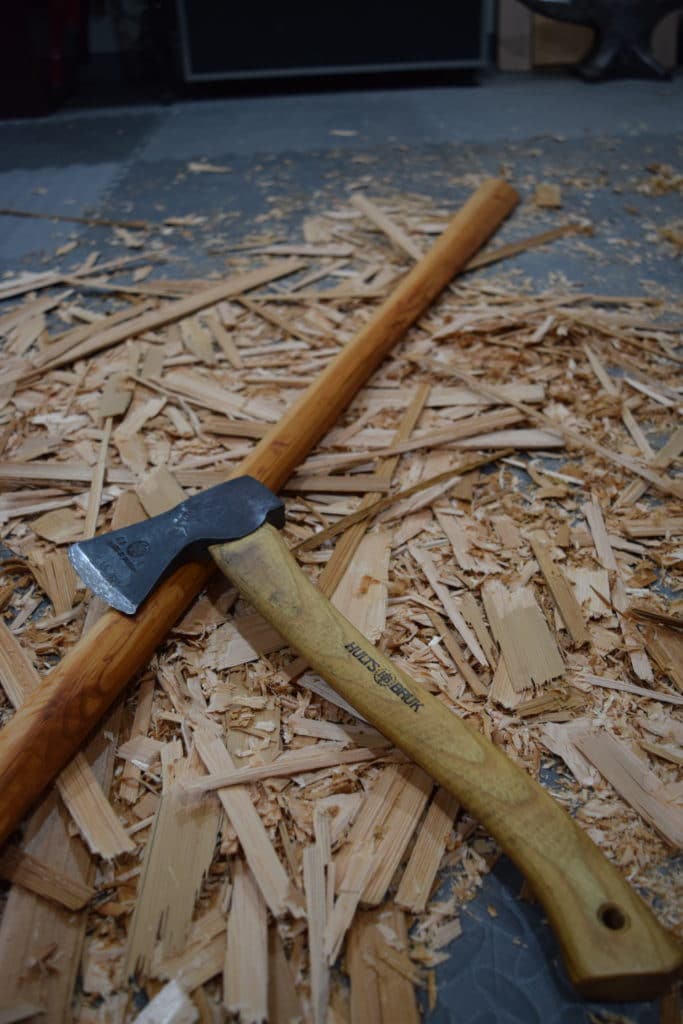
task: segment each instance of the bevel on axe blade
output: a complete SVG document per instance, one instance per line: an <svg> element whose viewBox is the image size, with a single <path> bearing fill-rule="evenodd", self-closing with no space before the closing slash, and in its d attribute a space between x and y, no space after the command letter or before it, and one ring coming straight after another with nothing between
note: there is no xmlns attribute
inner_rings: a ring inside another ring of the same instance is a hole
<svg viewBox="0 0 683 1024"><path fill-rule="evenodd" d="M73 544L68 550L69 560L85 584L109 606L129 615L133 614L158 583L184 558L195 556L203 557L209 545L243 537L267 521L281 529L284 524L284 504L272 491L250 476L243 476L225 482L193 496L166 512L128 527Z"/></svg>

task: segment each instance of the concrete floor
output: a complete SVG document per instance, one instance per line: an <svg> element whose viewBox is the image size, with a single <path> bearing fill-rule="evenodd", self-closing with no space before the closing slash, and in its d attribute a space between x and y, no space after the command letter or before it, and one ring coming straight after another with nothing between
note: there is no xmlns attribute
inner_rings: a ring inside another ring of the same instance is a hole
<svg viewBox="0 0 683 1024"><path fill-rule="evenodd" d="M278 208L278 231L297 230L302 217L361 184L378 194L401 190L420 192L454 208L481 175L505 172L523 193L538 179L560 181L566 197L562 216L580 215L620 235L628 245L636 244L644 231L675 216L680 194L674 193L645 201L637 189L648 163L680 163L683 129L683 76L666 83L623 81L590 87L567 76L530 77L523 75L491 77L476 87L349 92L208 100L171 105L60 112L45 119L0 122L0 207L76 215L92 214L160 220L167 214L227 212L226 242L235 241ZM51 259L55 249L70 238L108 246L110 233L63 224L2 218L0 222L0 274ZM619 246L614 243L599 272L603 286L621 293L639 287L643 266L630 273ZM231 167L227 175L187 175L186 162L201 159ZM653 269L663 285L677 286L679 267L667 259ZM548 264L545 255L529 254L516 265L534 276ZM586 268L581 259L561 267L570 280L582 281ZM539 230L557 223L557 215L537 217ZM196 270L204 255L194 247L191 258ZM513 220L501 239L520 233Z"/></svg>
<svg viewBox="0 0 683 1024"><path fill-rule="evenodd" d="M519 76L486 77L480 86L219 99L179 104L64 112L32 121L0 122L0 207L53 213L162 221L165 216L194 213L208 216L207 226L171 242L175 269L159 271L165 276L195 275L224 270L226 256L216 253L254 231L274 231L282 238L298 239L303 216L331 206L361 184L375 198L407 191L432 197L436 206L455 208L483 175L505 172L527 198L540 179L563 186L563 211L528 211L507 223L499 240L524 236L578 215L591 221L596 235L523 255L504 269L541 288L560 279L572 285L617 294L665 291L681 296L681 259L668 247L652 243L660 226L683 215L679 190L649 195L647 165L669 164L680 173L683 162L683 76L666 83L628 81L589 86L567 76ZM555 1024L579 1024L602 1008L579 1000L565 979L555 941L537 908L517 899L522 880L504 858L486 881L481 895L463 911L463 936L453 944L449 962L439 969L439 1003L427 1018L430 1024ZM0 216L0 275L54 265L75 266L95 247L106 259L126 252L112 247L112 230ZM646 1024L660 1020L655 1003L620 1007L629 1020ZM190 160L205 160L231 168L224 174L188 174ZM79 245L61 261L55 250L70 239ZM497 918L487 914L489 904L496 906Z"/></svg>

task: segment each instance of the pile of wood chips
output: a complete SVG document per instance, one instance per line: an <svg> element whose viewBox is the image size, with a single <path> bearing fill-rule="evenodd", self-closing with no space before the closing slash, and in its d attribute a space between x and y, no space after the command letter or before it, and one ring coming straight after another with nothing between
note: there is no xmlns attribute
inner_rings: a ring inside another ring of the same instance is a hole
<svg viewBox="0 0 683 1024"><path fill-rule="evenodd" d="M644 890L664 925L681 931L680 875L672 856L683 844L683 642L680 592L683 522L675 465L683 450L680 379L681 302L560 292L538 294L512 285L506 271L499 277L463 274L397 348L286 487L288 541L337 606L404 669L535 777L552 765L556 795L634 885ZM32 817L21 842L4 848L0 872L8 882L0 933L0 990L6 1019L94 1022L222 1020L225 1009L243 1021L411 1022L436 1001L435 969L460 931L459 914L499 855L495 845L453 800L346 706L221 579L215 579ZM230 275L210 280L166 280L146 232L111 226L134 254L102 265L95 252L76 271L26 274L0 282L0 330L5 346L0 395L0 530L9 555L2 567L0 668L4 720L102 611L70 570L65 547L75 540L157 513L224 478L353 334L447 220L424 200L400 197L382 209L358 195L346 205L305 219L301 244L244 246L230 258ZM234 784L207 794L200 781L207 772L234 776ZM572 224L540 238L546 242L577 229Z"/></svg>

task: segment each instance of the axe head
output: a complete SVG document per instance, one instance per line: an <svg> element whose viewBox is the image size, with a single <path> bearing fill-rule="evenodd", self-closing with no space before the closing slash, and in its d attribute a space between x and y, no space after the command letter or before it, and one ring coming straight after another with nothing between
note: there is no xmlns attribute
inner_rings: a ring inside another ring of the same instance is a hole
<svg viewBox="0 0 683 1024"><path fill-rule="evenodd" d="M68 550L69 559L84 583L111 607L132 615L162 578L184 558L201 556L209 545L238 539L255 531L267 521L280 529L284 524L284 507L280 499L261 483L246 475L211 488L188 499L169 511L131 526L74 544Z"/></svg>

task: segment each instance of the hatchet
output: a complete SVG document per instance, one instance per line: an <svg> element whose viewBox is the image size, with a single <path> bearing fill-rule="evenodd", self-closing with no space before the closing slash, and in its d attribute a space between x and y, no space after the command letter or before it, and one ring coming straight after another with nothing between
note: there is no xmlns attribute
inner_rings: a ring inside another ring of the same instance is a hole
<svg viewBox="0 0 683 1024"><path fill-rule="evenodd" d="M560 941L570 978L584 996L619 1000L649 997L662 991L680 970L683 951L622 876L552 797L527 773L386 657L327 601L299 567L278 530L285 525L282 501L257 480L245 475L195 495L168 512L135 525L72 545L68 555L81 578L96 594L123 613L132 615L181 558L204 548L231 583L346 701L454 796L481 822L528 878Z"/></svg>
<svg viewBox="0 0 683 1024"><path fill-rule="evenodd" d="M171 570L132 617L110 609L45 677L42 684L0 731L0 844L9 835L46 786L67 763L124 687L145 665L172 626L212 575L211 560L190 557ZM243 461L241 471L276 489L283 485L300 462L337 419L388 352L515 207L519 196L506 182L486 180L466 202L436 242L298 400ZM537 883L552 921L563 924L568 959L577 964L571 973L587 994L644 997L667 986L681 955L645 906L636 899L586 840L569 831L574 841L564 850L551 840L545 853L542 833L527 868L538 862ZM452 775L462 766L462 792L472 777L472 799L462 801L473 808L488 801L477 796L484 772L491 766L487 781L491 801L514 806L505 818L504 835L526 837L527 847L540 819L549 814L551 839L559 808L541 792L541 804L525 797L527 781L523 774L511 788L497 782L497 766L506 765L500 778L506 780L509 767L505 757L468 732L459 756L449 762ZM564 881L568 855L583 895L580 912L573 905L575 886ZM351 655L367 685L371 654L358 639L360 657ZM423 751L434 763L443 759L437 731ZM407 709L412 728L419 715L392 692L391 699ZM552 890L558 888L557 911L553 911ZM597 855L597 875L590 874ZM248 543L250 534L233 543ZM524 841L519 863L524 863ZM450 745L449 756L458 750Z"/></svg>
<svg viewBox="0 0 683 1024"><path fill-rule="evenodd" d="M171 628L206 584L213 571L210 559L185 560L148 598L135 616L125 617L112 610L105 613L79 642L70 649L0 731L0 845L5 841L37 798L67 764L122 690L146 665ZM342 412L385 357L443 289L499 227L520 200L516 191L504 180L491 179L482 183L454 216L441 235L316 378L242 461L239 472L250 475L276 490L283 486L312 448L337 421Z"/></svg>

